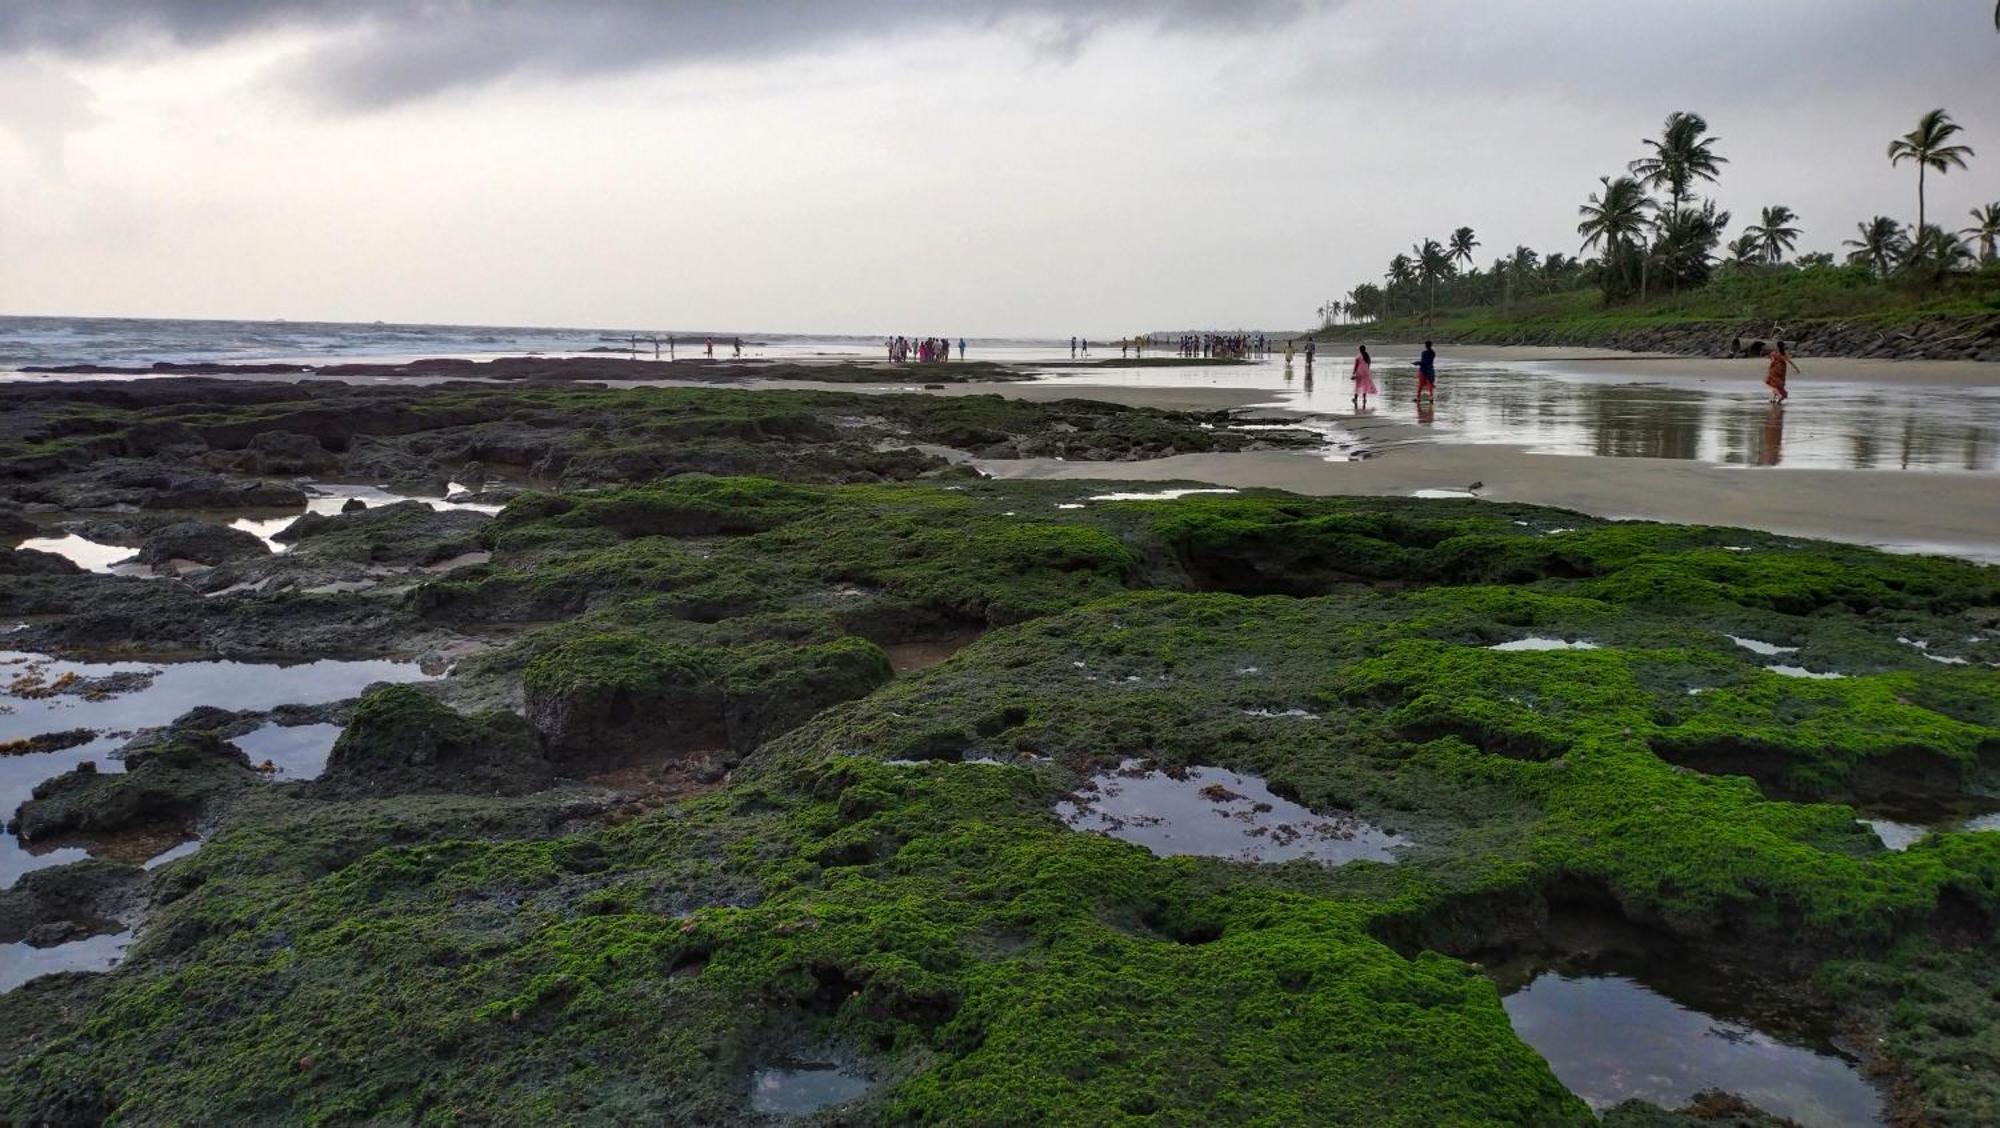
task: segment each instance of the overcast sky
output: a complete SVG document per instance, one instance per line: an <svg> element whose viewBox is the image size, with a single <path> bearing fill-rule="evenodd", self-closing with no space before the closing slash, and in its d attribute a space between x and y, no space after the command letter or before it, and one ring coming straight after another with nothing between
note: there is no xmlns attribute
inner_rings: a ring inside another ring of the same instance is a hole
<svg viewBox="0 0 2000 1128"><path fill-rule="evenodd" d="M1990 0L1296 0L1040 0L669 0L598 3L545 0L0 0L0 313L316 319L805 331L1099 334L1191 325L1293 327L1418 239L1472 225L1485 262L1518 244L1576 253L1576 206L1677 108L1705 114L1730 163L1715 193L1743 226L1761 204L1786 203L1803 217L1803 249L1833 249L1871 214L1914 219L1915 174L1886 163L1885 144L1935 105L1950 109L1979 153L1968 170L1931 178L1930 216L1963 227L1972 206L2000 199L2000 45Z"/></svg>

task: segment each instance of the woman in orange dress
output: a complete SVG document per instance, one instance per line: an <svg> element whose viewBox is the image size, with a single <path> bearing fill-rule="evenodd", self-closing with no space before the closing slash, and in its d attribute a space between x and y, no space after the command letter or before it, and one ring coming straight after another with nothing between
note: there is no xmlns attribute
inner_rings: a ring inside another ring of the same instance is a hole
<svg viewBox="0 0 2000 1128"><path fill-rule="evenodd" d="M1787 353L1784 341L1777 341L1769 355L1765 383L1772 389L1770 402L1781 403L1788 399L1787 382L1788 372L1798 372L1799 368Z"/></svg>

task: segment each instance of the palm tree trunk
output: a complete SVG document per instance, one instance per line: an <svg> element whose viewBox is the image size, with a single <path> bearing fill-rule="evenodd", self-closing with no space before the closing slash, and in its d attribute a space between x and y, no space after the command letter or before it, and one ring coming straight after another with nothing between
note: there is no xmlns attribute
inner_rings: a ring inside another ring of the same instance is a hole
<svg viewBox="0 0 2000 1128"><path fill-rule="evenodd" d="M1918 226L1913 234L1914 238L1921 238L1925 223L1925 165L1919 159L1919 205Z"/></svg>

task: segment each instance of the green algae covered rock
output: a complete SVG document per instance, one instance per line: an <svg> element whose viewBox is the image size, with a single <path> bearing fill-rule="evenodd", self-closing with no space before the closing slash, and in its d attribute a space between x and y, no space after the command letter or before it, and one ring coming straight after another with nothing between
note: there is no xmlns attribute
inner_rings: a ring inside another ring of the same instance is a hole
<svg viewBox="0 0 2000 1128"><path fill-rule="evenodd" d="M535 730L516 714L500 710L470 717L460 714L416 686L388 684L364 692L331 751L324 774L315 786L320 792L346 794L389 794L417 790L440 790L495 794L520 792L548 785L553 775Z"/></svg>
<svg viewBox="0 0 2000 1128"><path fill-rule="evenodd" d="M186 828L209 804L258 780L242 752L209 730L175 730L130 745L123 773L98 772L92 762L36 785L32 796L15 814L12 826L24 842L32 843L68 833L98 834L169 825Z"/></svg>
<svg viewBox="0 0 2000 1128"><path fill-rule="evenodd" d="M636 757L679 758L695 752L748 751L835 703L863 696L892 677L886 655L875 645L853 636L818 645L792 646L769 644L741 649L668 643L629 633L610 633L570 640L532 660L523 673L529 718L547 741L552 757L560 764L605 764Z"/></svg>
<svg viewBox="0 0 2000 1128"><path fill-rule="evenodd" d="M1993 951L2000 928L2000 834L1944 823L1899 852L1856 819L1905 800L1976 806L2000 794L2000 588L1991 569L1729 530L1609 523L1528 506L1264 495L1105 503L1076 482L846 485L684 478L630 489L523 497L486 528L493 564L426 585L425 614L514 632L451 680L521 699L547 751L548 788L510 796L432 792L427 777L511 744L506 721L457 713L415 688L368 694L348 732L357 776L397 781L380 791L276 789L242 797L204 847L159 880L166 894L124 968L0 996L0 1120L85 1113L125 1121L759 1121L750 1088L774 1059L838 1060L868 1076L866 1093L828 1119L872 1123L1579 1124L1594 1118L1512 1028L1501 995L1582 935L1634 936L1682 955L1721 989L1769 990L1843 1030L1893 1082L1888 1114L1906 1121L1975 1126L2000 1118ZM1205 765L1256 776L1279 798L1394 832L1393 856L1334 865L1175 855L1064 825L1060 805L1128 758L1162 774ZM730 759L727 779L627 797L560 778L627 761L653 769L711 753ZM1773 1124L1769 1111L1709 1093L1679 1111L1628 1102L1604 1113L1612 1125ZM979 628L949 662L894 678L879 647L946 626ZM1004 409L979 404L933 424L998 430Z"/></svg>

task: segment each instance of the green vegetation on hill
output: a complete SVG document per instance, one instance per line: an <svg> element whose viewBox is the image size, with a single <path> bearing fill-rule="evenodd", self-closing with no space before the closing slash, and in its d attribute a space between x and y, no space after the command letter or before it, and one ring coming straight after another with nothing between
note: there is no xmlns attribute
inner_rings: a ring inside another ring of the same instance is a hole
<svg viewBox="0 0 2000 1128"><path fill-rule="evenodd" d="M1784 271L1731 273L1702 288L1607 305L1596 293L1580 290L1494 305L1441 308L1428 324L1422 315L1386 319L1366 326L1335 327L1321 332L1323 338L1401 341L1426 339L1483 344L1530 344L1646 348L1714 355L1726 353L1735 337L1784 338L1802 345L1800 351L1825 355L2000 359L2000 267L1992 267L1943 287L1917 289L1872 279L1862 266L1812 266Z"/></svg>

